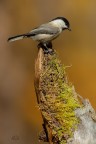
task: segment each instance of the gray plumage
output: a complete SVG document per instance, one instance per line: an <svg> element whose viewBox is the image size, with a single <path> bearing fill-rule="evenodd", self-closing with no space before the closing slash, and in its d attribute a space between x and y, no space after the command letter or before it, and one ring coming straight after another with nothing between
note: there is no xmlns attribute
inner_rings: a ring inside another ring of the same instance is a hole
<svg viewBox="0 0 96 144"><path fill-rule="evenodd" d="M28 33L27 33L20 35L14 36L9 38L8 41L10 42L18 40L25 38L32 38L32 39L41 43L51 42L52 40L59 36L60 33L65 29L69 29L69 25L70 26L68 21L66 21L68 20L62 17L57 17L59 18L56 18L51 21L47 23L43 24L40 26L32 30Z"/></svg>

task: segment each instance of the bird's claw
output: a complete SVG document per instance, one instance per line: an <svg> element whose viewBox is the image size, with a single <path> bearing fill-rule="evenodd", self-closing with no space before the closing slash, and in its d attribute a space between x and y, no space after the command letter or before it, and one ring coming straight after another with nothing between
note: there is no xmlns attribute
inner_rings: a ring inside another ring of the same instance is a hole
<svg viewBox="0 0 96 144"><path fill-rule="evenodd" d="M53 54L54 50L52 48L52 43L50 42L46 42L48 43L40 43L38 44L38 48L42 47L41 48L43 49L45 55L46 54Z"/></svg>

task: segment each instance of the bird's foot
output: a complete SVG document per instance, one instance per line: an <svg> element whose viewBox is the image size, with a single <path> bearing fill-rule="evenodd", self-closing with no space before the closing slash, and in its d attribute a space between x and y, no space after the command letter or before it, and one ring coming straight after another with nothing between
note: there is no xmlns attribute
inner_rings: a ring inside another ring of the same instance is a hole
<svg viewBox="0 0 96 144"><path fill-rule="evenodd" d="M46 42L48 43L40 43L38 44L38 48L42 47L41 48L43 49L45 55L46 54L53 54L54 50L52 48L52 43L50 42Z"/></svg>

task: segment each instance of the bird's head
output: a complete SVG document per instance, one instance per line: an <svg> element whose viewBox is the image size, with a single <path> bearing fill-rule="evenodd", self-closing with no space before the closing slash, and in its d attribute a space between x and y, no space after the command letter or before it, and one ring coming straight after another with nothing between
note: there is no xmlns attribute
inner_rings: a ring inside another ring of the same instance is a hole
<svg viewBox="0 0 96 144"><path fill-rule="evenodd" d="M55 23L53 24L55 24L63 30L68 29L70 31L71 31L69 22L66 18L62 17L58 17L56 18L51 21Z"/></svg>

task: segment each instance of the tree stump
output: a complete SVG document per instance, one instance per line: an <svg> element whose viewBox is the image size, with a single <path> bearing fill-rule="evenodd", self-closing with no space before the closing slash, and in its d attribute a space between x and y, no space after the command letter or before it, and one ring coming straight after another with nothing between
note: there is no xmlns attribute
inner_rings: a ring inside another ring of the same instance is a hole
<svg viewBox="0 0 96 144"><path fill-rule="evenodd" d="M65 70L67 68L66 67L62 65L55 51L52 52L54 53L48 54L44 54L44 53L41 47L38 52L38 55L35 64L35 87L38 104L41 112L44 124L43 125L43 131L40 135L39 138L40 140L49 142L49 144L96 144L96 116L95 112L90 103L87 99L84 99L75 92L74 86L70 83L68 82Z"/></svg>

